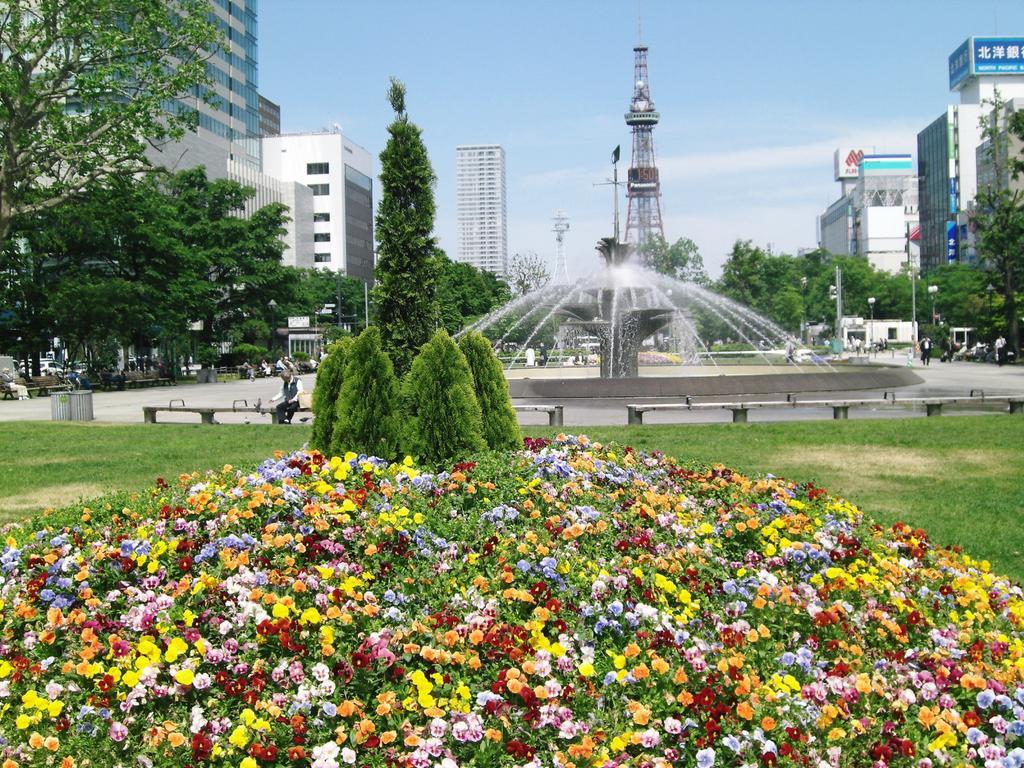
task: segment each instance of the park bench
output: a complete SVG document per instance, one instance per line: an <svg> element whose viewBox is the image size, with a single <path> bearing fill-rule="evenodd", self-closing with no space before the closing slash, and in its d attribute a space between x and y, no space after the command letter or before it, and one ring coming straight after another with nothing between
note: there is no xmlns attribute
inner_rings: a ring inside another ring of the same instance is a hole
<svg viewBox="0 0 1024 768"><path fill-rule="evenodd" d="M563 405L513 405L514 410L528 412L545 412L548 416L549 426L562 426L564 422L563 417Z"/></svg>
<svg viewBox="0 0 1024 768"><path fill-rule="evenodd" d="M884 398L820 400L799 400L790 394L787 400L694 403L688 396L683 403L627 404L627 424L643 424L643 414L650 411L695 410L724 409L732 411L732 423L747 423L748 411L754 408L832 408L834 420L847 419L850 407L875 407L924 406L926 416L940 416L944 405L975 405L987 403L1006 403L1008 414L1024 413L1024 395L986 397L983 392L975 395L973 390L967 397L931 397L898 399L888 392Z"/></svg>
<svg viewBox="0 0 1024 768"><path fill-rule="evenodd" d="M31 384L25 385L31 390L36 390L41 396L51 392L62 391L68 391L72 389L71 384L65 379L55 376L39 376L34 377Z"/></svg>
<svg viewBox="0 0 1024 768"><path fill-rule="evenodd" d="M39 387L28 383L23 377L16 377L13 384L24 386L28 393L28 397L32 397L34 393L40 393ZM5 384L0 384L0 394L2 394L2 400L15 399L15 389Z"/></svg>
<svg viewBox="0 0 1024 768"><path fill-rule="evenodd" d="M247 400L234 400L231 407L221 406L187 406L182 398L169 401L168 406L142 406L144 423L151 424L157 423L157 413L163 412L186 413L194 413L199 414L203 424L216 424L215 415L219 413L254 413L260 415L270 415L272 424L279 424L276 406L263 406L259 399L251 407ZM300 406L295 413L312 413L308 399L300 397Z"/></svg>

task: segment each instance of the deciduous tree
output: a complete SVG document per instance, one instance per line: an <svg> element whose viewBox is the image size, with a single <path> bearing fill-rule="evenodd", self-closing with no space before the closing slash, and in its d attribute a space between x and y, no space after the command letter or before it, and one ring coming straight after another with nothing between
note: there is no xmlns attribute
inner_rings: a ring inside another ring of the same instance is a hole
<svg viewBox="0 0 1024 768"><path fill-rule="evenodd" d="M135 172L145 167L145 144L177 138L195 122L195 106L187 107L183 99L207 81L203 52L215 49L220 36L208 17L211 8L205 0L17 0L6 0L0 7L0 243L7 239L15 216L39 212L83 191L88 185L113 173Z"/></svg>

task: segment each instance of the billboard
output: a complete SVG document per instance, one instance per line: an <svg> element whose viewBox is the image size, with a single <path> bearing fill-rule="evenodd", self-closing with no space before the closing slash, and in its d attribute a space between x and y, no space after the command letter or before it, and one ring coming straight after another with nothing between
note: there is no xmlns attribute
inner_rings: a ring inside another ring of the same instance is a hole
<svg viewBox="0 0 1024 768"><path fill-rule="evenodd" d="M947 263L956 263L958 255L958 229L956 221L947 221L947 251L946 253Z"/></svg>
<svg viewBox="0 0 1024 768"><path fill-rule="evenodd" d="M969 72L969 59L970 39L968 39L957 48L949 58L949 84L950 90L954 90L967 76Z"/></svg>
<svg viewBox="0 0 1024 768"><path fill-rule="evenodd" d="M834 159L834 177L836 181L853 178L857 178L859 174L858 168L859 164L865 153L863 149L847 148L840 148L835 150Z"/></svg>
<svg viewBox="0 0 1024 768"><path fill-rule="evenodd" d="M955 90L962 86L971 76L986 75L1024 75L1024 37L971 37L958 47L949 58L949 75L950 89Z"/></svg>
<svg viewBox="0 0 1024 768"><path fill-rule="evenodd" d="M860 170L864 176L893 175L908 175L913 173L913 167L912 156L908 154L893 154L891 155L864 155L860 164Z"/></svg>

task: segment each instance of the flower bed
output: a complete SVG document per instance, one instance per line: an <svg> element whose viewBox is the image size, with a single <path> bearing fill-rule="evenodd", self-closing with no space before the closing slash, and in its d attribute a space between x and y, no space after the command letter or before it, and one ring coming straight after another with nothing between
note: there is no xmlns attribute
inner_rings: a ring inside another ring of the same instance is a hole
<svg viewBox="0 0 1024 768"><path fill-rule="evenodd" d="M225 470L156 489L128 509L86 509L70 527L11 531L0 561L0 757L1 765L120 766L480 766L984 765L1010 768L1024 764L1024 655L1022 590L961 553L933 549L923 531L873 526L850 504L808 484L749 479L727 469L690 467L665 458L591 444L583 438L529 442L519 454L490 455L435 476L350 455L342 459L301 453L268 461L254 473Z"/></svg>

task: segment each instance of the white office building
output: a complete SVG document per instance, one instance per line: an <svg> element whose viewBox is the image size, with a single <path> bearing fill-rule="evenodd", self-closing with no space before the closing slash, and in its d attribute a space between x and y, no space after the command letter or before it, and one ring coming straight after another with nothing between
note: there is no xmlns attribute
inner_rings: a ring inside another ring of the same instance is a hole
<svg viewBox="0 0 1024 768"><path fill-rule="evenodd" d="M309 207L297 206L292 213L297 230L308 227L312 239L296 255L296 265L333 270L372 283L374 267L373 236L373 164L370 152L348 140L340 131L286 134L264 138L262 143L263 173L285 183L294 182L308 189L311 195Z"/></svg>
<svg viewBox="0 0 1024 768"><path fill-rule="evenodd" d="M466 263L504 277L508 267L505 152L501 146L492 144L461 145L456 148L457 215L457 241L456 260Z"/></svg>
<svg viewBox="0 0 1024 768"><path fill-rule="evenodd" d="M873 267L892 273L900 271L908 260L917 264L918 197L917 180L914 174L912 156L908 154L866 154L861 149L839 149L835 156L836 181L841 182L843 195L819 217L819 247L835 255L855 255L865 257Z"/></svg>

